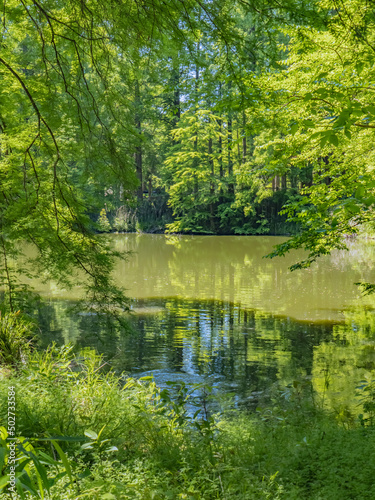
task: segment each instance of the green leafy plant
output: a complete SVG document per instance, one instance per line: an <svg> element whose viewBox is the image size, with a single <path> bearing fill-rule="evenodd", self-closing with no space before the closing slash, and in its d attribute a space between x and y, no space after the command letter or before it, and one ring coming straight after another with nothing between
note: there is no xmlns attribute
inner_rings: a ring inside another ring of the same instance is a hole
<svg viewBox="0 0 375 500"><path fill-rule="evenodd" d="M358 418L362 426L373 426L375 422L375 380L370 377L366 377L366 379L361 381L356 388L356 394L359 400L359 404L363 409L363 413L358 414Z"/></svg>
<svg viewBox="0 0 375 500"><path fill-rule="evenodd" d="M33 327L32 323L25 320L19 312L0 313L0 364L13 365L25 360L25 358L30 351L31 344L33 335L32 336Z"/></svg>
<svg viewBox="0 0 375 500"><path fill-rule="evenodd" d="M8 441L8 433L4 427L0 427L0 469L4 474L0 480L0 489L13 493L17 493L21 499L25 499L30 495L37 498L44 499L50 496L52 486L62 479L68 476L68 481L67 485L73 482L72 470L66 455L55 440L49 440L62 461L58 461L52 456L41 449L36 444L32 445L30 440L24 437L18 437L12 453L10 448L13 441ZM10 476L10 464L14 464L14 479Z"/></svg>
<svg viewBox="0 0 375 500"><path fill-rule="evenodd" d="M100 212L99 218L97 223L100 230L100 231L105 232L110 232L111 230L111 225L108 219L106 212L107 211L103 208Z"/></svg>
<svg viewBox="0 0 375 500"><path fill-rule="evenodd" d="M103 431L107 425L104 425L97 434L94 430L85 430L84 434L89 440L89 441L81 445L80 451L91 450L96 452L102 461L104 454L118 451L118 448L115 446L109 446L110 439L103 439L102 436Z"/></svg>

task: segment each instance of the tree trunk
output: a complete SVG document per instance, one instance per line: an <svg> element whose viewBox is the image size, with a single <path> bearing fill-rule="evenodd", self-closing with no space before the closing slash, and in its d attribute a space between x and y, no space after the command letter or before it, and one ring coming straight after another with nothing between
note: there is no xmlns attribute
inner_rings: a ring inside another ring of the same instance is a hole
<svg viewBox="0 0 375 500"><path fill-rule="evenodd" d="M180 89L180 69L178 65L175 65L174 61L171 77L171 81L173 88L173 103L172 101L173 109L173 116L172 125L174 129L177 128L178 122L180 121L181 115ZM173 140L173 142L175 145L178 141Z"/></svg>
<svg viewBox="0 0 375 500"><path fill-rule="evenodd" d="M137 140L137 144L135 150L134 156L135 160L136 174L139 181L139 186L137 190L137 197L139 202L141 202L143 198L143 186L142 163L142 150L140 142L141 140L141 129L140 106L140 95L139 82L137 79L135 82L135 103L136 107L135 122L135 126L137 130L138 135Z"/></svg>
<svg viewBox="0 0 375 500"><path fill-rule="evenodd" d="M273 192L278 191L280 188L280 177L277 175L273 178L272 183L272 188Z"/></svg>
<svg viewBox="0 0 375 500"><path fill-rule="evenodd" d="M198 40L196 50L197 48L197 59L195 67L195 105L197 110L199 106L198 104L199 78L199 65L198 60L200 49L200 43ZM198 159L196 155L193 164L193 170L194 198L197 202L198 198L199 187L198 182L198 175L197 171L198 165ZM194 142L194 150L197 155L198 149L198 132L196 132Z"/></svg>
<svg viewBox="0 0 375 500"><path fill-rule="evenodd" d="M237 133L236 131L237 139L237 158L238 164L241 164L241 152L240 148L239 133L239 124L237 124Z"/></svg>
<svg viewBox="0 0 375 500"><path fill-rule="evenodd" d="M209 162L211 169L210 195L210 202L209 206L210 210L210 228L212 232L216 232L215 221L215 217L214 196L215 192L214 175L214 161L212 155L213 150L212 152L213 141L211 137L208 142L208 148Z"/></svg>
<svg viewBox="0 0 375 500"><path fill-rule="evenodd" d="M246 116L244 112L243 111L242 122L242 131L243 135L242 144L242 163L246 163L247 149L246 130Z"/></svg>
<svg viewBox="0 0 375 500"><path fill-rule="evenodd" d="M233 170L232 149L232 131L233 127L232 116L231 112L229 112L228 117L228 129L227 144L228 166L228 175L230 179L228 185L228 192L231 194L235 193L234 192L234 185L232 177L233 175Z"/></svg>

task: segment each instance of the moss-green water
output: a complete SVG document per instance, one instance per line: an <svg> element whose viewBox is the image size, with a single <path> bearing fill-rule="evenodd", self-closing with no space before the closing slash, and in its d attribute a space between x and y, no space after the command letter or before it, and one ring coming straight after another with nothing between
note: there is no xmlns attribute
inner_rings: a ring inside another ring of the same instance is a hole
<svg viewBox="0 0 375 500"><path fill-rule="evenodd" d="M42 344L46 346L52 341L62 344L72 342L79 347L93 346L109 360L112 368L138 376L151 373L163 388L167 380L177 378L191 384L199 381L210 383L218 393L234 393L237 407L253 408L276 386L287 386L295 380L310 380L314 389L324 400L324 404L339 415L350 413L354 419L357 411L356 387L373 377L375 367L373 298L361 298L354 281L374 281L375 246L373 241L348 241L348 252L337 252L321 260L309 269L291 273L287 268L303 254L298 253L279 259L268 260L263 258L282 237L240 237L141 235L109 235L117 250L127 255L127 260L118 262L115 272L116 280L128 289L128 295L133 298L131 321L132 333L112 333L99 324L95 315L67 315L68 300L79 298L80 289L65 291L56 287L54 283L33 283L48 300L39 314Z"/></svg>
<svg viewBox="0 0 375 500"><path fill-rule="evenodd" d="M283 258L267 259L262 258L278 243L286 239L281 237L251 236L176 236L140 234L102 236L111 239L115 248L124 254L131 252L125 261L118 260L114 275L118 283L126 288L128 297L139 299L162 298L178 298L184 300L214 300L236 304L247 309L255 309L275 315L282 315L302 321L343 321L342 311L352 307L375 302L362 299L354 283L360 281L375 282L375 241L348 241L348 251L334 252L331 256L322 258L309 269L292 272L287 268L303 257L303 252L297 251ZM29 281L24 279L47 297L75 300L80 297L80 287L67 291L50 282L44 285L41 281ZM26 255L32 254L32 248L26 250Z"/></svg>

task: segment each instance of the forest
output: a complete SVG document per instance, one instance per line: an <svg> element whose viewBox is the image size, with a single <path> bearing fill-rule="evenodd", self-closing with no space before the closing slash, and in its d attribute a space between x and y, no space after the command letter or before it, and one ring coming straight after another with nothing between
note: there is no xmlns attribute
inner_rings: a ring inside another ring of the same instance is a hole
<svg viewBox="0 0 375 500"><path fill-rule="evenodd" d="M375 1L369 0L17 0L0 0L0 437L0 498L91 499L360 499L375 498L373 453L375 398L372 303L375 281L372 270L375 200L374 151L375 107ZM154 349L166 349L170 371L186 374L186 350L196 378L158 385L151 372L161 367L143 363L154 332ZM329 387L351 392L328 373L328 359L336 374L350 358L352 393L339 408ZM239 384L235 395L206 382L208 366L211 374ZM347 291L345 301L326 279L336 268L346 273L350 267L350 278L334 275ZM319 298L307 297L304 275L332 309L326 314ZM134 348L131 338L139 338L138 357L127 365ZM235 326L256 335L245 342ZM272 361L258 353L272 345ZM211 332L210 347L203 347L206 331ZM86 330L97 340L86 341ZM299 361L299 348L308 361Z"/></svg>

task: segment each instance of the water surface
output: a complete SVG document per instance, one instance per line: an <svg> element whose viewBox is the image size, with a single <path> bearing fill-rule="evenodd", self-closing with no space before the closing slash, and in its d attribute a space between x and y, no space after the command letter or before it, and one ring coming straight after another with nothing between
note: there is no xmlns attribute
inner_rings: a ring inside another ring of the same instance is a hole
<svg viewBox="0 0 375 500"><path fill-rule="evenodd" d="M172 297L187 300L215 300L234 303L244 308L257 309L276 315L282 315L303 321L340 321L344 319L343 311L355 306L360 306L373 302L362 298L354 283L360 281L375 282L375 245L374 241L362 242L349 242L349 251L335 251L331 256L322 258L308 269L291 272L287 269L305 254L301 251L295 251L283 258L263 259L265 255L270 252L275 244L283 242L286 238L261 236L174 236L141 234L105 236L111 239L115 248L124 254L129 253L126 261L117 262L114 275L118 284L126 288L128 297L139 299ZM80 296L80 288L67 292L50 283L45 285L34 280L33 285L45 295L59 298L74 299Z"/></svg>
<svg viewBox="0 0 375 500"><path fill-rule="evenodd" d="M291 273L287 268L304 254L296 252L282 259L262 259L283 238L267 237L213 237L149 235L112 235L112 241L117 250L130 253L126 260L117 262L115 277L118 283L126 286L128 295L133 298L131 320L133 333L114 333L103 328L94 315L66 315L67 301L79 297L79 289L72 292L57 289L52 283L41 288L43 294L52 299L40 315L43 331L43 341L46 345L52 340L62 343L73 341L80 347L95 346L115 369L139 376L153 374L157 383L162 386L169 380L181 380L189 385L205 381L221 394L234 393L237 404L253 407L264 394L271 394L274 389L287 386L297 380L310 384L321 401L339 414L343 411L347 415L359 413L357 385L375 378L375 318L372 298L362 299L354 281L374 281L375 245L371 242L350 242L348 252L335 252L308 269Z"/></svg>

